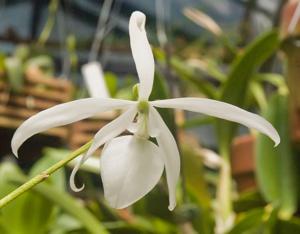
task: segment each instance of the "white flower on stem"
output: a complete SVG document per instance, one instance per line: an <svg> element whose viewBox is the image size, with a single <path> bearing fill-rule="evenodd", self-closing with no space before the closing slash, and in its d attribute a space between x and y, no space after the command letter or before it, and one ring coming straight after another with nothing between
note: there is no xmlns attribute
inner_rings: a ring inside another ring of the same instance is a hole
<svg viewBox="0 0 300 234"><path fill-rule="evenodd" d="M130 44L139 79L139 96L138 101L133 101L113 99L89 98L58 105L43 111L25 121L16 131L12 140L12 148L15 155L24 141L33 135L51 128L64 125L90 117L105 111L120 109L126 110L123 114L99 130L95 136L89 149L81 158L74 168L70 177L70 186L75 191L80 191L83 187L77 188L74 182L75 174L83 163L101 146L105 144L100 160L101 176L104 188L104 195L111 206L117 208L124 208L134 203L150 191L158 182L165 168L169 193L169 209L173 210L176 205L176 198L175 193L180 171L180 161L179 152L174 138L158 112L155 108L179 108L185 110L202 113L242 124L250 128L254 128L270 137L277 145L280 141L279 135L269 122L257 115L250 113L235 106L218 101L202 98L183 98L147 101L152 90L154 74L154 60L151 48L145 30L145 15L140 12L133 12L130 18L129 25ZM120 136L126 129L133 134L124 136ZM150 137L156 138L157 145L150 141Z"/></svg>

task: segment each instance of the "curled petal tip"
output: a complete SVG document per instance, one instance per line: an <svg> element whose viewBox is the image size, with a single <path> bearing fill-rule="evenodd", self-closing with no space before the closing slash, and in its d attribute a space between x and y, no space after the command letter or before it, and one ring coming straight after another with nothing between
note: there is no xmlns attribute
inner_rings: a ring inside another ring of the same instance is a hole
<svg viewBox="0 0 300 234"><path fill-rule="evenodd" d="M171 204L173 205L169 205L168 208L170 211L173 211L176 206L176 204Z"/></svg>
<svg viewBox="0 0 300 234"><path fill-rule="evenodd" d="M279 145L281 140L280 141L280 137L279 137L274 141L275 145L274 143L274 148L278 146Z"/></svg>
<svg viewBox="0 0 300 234"><path fill-rule="evenodd" d="M134 11L131 16L131 20L132 18L136 23L139 29L142 30L144 29L145 25L146 18L145 14L139 11Z"/></svg>
<svg viewBox="0 0 300 234"><path fill-rule="evenodd" d="M280 144L281 140L279 135L277 131L274 129L273 133L268 136L273 140L274 144L274 148L278 146Z"/></svg>
<svg viewBox="0 0 300 234"><path fill-rule="evenodd" d="M15 157L18 158L19 158L18 153L18 149L17 149L13 147L12 146L12 151Z"/></svg>
<svg viewBox="0 0 300 234"><path fill-rule="evenodd" d="M77 188L75 184L71 185L70 186L72 191L77 192L79 192L83 190L85 186L84 184L79 188Z"/></svg>
<svg viewBox="0 0 300 234"><path fill-rule="evenodd" d="M19 147L17 146L16 145L14 136L11 142L11 148L13 153L16 158L20 158L18 156L18 151Z"/></svg>
<svg viewBox="0 0 300 234"><path fill-rule="evenodd" d="M82 164L82 157L81 160L77 162L76 166L74 168L71 173L69 180L70 187L72 191L77 192L79 192L83 190L85 186L84 184L79 188L76 186L75 181L75 177L77 172Z"/></svg>

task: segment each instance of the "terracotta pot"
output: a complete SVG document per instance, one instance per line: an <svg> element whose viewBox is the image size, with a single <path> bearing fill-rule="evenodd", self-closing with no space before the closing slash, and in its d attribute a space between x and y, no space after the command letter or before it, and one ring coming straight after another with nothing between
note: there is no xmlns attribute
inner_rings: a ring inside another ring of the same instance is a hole
<svg viewBox="0 0 300 234"><path fill-rule="evenodd" d="M292 32L288 32L288 28L291 22L291 20L294 14L296 9L299 2L299 0L289 0L288 2L287 0L283 7L281 12L280 27L280 33L282 38L285 38L289 36L295 35L299 35L300 33L300 24L299 22L297 23L294 31Z"/></svg>
<svg viewBox="0 0 300 234"><path fill-rule="evenodd" d="M232 173L237 185L239 191L244 191L256 188L255 173L254 175L255 167L254 147L255 145L255 137L251 135L244 135L234 139L232 147L231 160L232 169Z"/></svg>

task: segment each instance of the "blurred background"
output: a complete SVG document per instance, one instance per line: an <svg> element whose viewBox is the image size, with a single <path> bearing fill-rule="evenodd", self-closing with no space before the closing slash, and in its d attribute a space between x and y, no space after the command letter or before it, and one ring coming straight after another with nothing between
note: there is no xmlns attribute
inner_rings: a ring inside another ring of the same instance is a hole
<svg viewBox="0 0 300 234"><path fill-rule="evenodd" d="M70 190L68 181L74 162L52 175L44 182L0 210L0 234L133 233L229 233L233 234L248 233L277 233L296 234L300 233L299 201L300 177L299 145L300 141L300 40L300 8L298 0L151 0L145 1L127 0L0 0L0 197L3 197L31 178L60 160L89 141L100 128L117 116L119 112L110 112L33 136L20 148L18 161L12 153L9 145L14 132L21 123L34 114L58 104L86 97L109 97L136 100L132 88L138 81L137 75L130 48L128 23L131 13L137 9L147 15L146 29L156 62L154 86L150 100L189 96L209 98L227 102L264 116L278 130L282 142L276 149L268 138L242 126L200 114L163 110L161 114L174 135L180 150L182 167L177 192L178 205L174 211L168 211L168 194L165 175L151 192L128 209L117 210L110 208L104 199L99 164L100 149L92 159L82 166L77 178L78 182L87 184L82 192L75 193ZM95 70L88 72L88 67Z"/></svg>

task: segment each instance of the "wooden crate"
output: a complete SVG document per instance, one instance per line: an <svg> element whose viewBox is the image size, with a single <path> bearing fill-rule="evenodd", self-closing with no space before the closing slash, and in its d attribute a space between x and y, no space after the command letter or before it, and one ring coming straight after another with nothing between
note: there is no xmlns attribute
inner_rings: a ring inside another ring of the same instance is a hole
<svg viewBox="0 0 300 234"><path fill-rule="evenodd" d="M34 114L58 104L66 102L71 100L73 89L72 85L69 81L47 77L37 68L29 68L25 73L25 78L24 87L18 92L11 92L9 85L3 81L0 81L0 127L4 128L15 129L23 122ZM61 138L62 139L67 139L69 132L67 126L54 128L42 133L48 135Z"/></svg>

